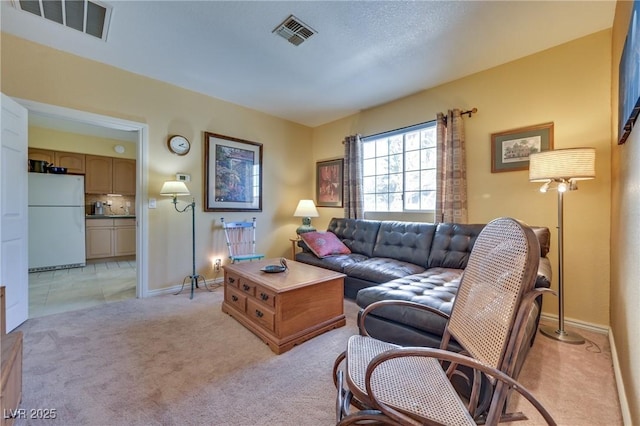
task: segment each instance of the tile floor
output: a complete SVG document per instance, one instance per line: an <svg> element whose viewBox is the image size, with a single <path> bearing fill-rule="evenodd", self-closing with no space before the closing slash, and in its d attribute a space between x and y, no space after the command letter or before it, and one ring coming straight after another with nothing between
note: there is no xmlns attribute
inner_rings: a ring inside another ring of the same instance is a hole
<svg viewBox="0 0 640 426"><path fill-rule="evenodd" d="M33 318L95 306L104 303L132 298L136 297L136 264L135 260L128 260L101 262L88 264L84 267L61 270L29 273L29 318Z"/></svg>

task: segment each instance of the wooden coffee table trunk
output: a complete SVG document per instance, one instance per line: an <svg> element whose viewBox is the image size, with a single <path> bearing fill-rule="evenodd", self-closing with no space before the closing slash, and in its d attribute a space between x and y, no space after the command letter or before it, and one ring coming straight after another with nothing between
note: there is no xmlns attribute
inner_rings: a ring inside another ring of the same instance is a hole
<svg viewBox="0 0 640 426"><path fill-rule="evenodd" d="M267 273L260 270L267 265L279 265L279 259L269 259L261 261L243 262L224 266L224 299L221 310L230 315L268 344L272 351L279 354L289 350L294 346L332 329L344 326L346 322L343 309L344 274L293 261L288 261L289 270L279 273Z"/></svg>

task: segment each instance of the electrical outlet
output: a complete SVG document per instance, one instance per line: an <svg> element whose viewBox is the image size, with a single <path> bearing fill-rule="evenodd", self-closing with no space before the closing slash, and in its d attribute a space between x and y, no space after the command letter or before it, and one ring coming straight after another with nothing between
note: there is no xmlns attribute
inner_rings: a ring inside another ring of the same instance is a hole
<svg viewBox="0 0 640 426"><path fill-rule="evenodd" d="M219 272L221 268L221 259L216 259L215 262L214 266L214 270L217 272Z"/></svg>
<svg viewBox="0 0 640 426"><path fill-rule="evenodd" d="M104 203L108 206L112 206L112 201L110 200L108 200Z"/></svg>

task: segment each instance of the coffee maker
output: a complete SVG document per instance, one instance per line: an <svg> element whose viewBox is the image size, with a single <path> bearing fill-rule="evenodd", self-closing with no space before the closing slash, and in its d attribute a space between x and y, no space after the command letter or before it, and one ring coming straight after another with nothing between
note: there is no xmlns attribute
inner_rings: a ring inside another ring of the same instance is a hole
<svg viewBox="0 0 640 426"><path fill-rule="evenodd" d="M96 201L94 204L94 215L104 215L104 203L101 201Z"/></svg>

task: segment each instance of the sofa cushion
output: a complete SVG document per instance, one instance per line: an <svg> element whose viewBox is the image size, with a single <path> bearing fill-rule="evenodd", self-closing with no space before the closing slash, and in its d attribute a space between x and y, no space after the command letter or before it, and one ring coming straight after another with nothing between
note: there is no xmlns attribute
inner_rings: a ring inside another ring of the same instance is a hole
<svg viewBox="0 0 640 426"><path fill-rule="evenodd" d="M343 273L346 266L366 260L368 257L355 253L343 255L330 256L323 258L318 258L314 253L309 252L296 253L295 260L304 263L332 270Z"/></svg>
<svg viewBox="0 0 640 426"><path fill-rule="evenodd" d="M445 268L431 268L421 273L401 278L382 284L362 289L357 293L356 302L360 307L364 308L374 302L382 300L406 300L429 306L449 315L457 292L463 271L459 269ZM372 315L411 326L416 329L441 336L447 321L438 315L413 309L399 309L395 307L383 307L373 311Z"/></svg>
<svg viewBox="0 0 640 426"><path fill-rule="evenodd" d="M327 231L334 233L352 252L364 255L368 257L372 257L375 242L381 222L361 219L332 218L328 226Z"/></svg>
<svg viewBox="0 0 640 426"><path fill-rule="evenodd" d="M359 262L344 266L344 273L351 277L376 283L382 283L399 278L423 272L425 268L418 265L389 258L370 258Z"/></svg>
<svg viewBox="0 0 640 426"><path fill-rule="evenodd" d="M336 235L331 232L307 232L300 234L300 237L307 245L312 252L318 257L322 258L333 255L347 254L351 253L350 249L340 241Z"/></svg>
<svg viewBox="0 0 640 426"><path fill-rule="evenodd" d="M437 227L435 224L414 222L383 221L380 226L373 253L373 257L390 258L426 267L433 238Z"/></svg>
<svg viewBox="0 0 640 426"><path fill-rule="evenodd" d="M444 268L465 269L473 246L477 237L485 226L484 224L468 224L440 223L437 226L430 253L427 268L439 267Z"/></svg>

